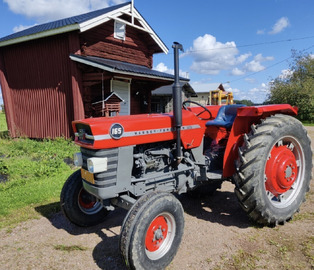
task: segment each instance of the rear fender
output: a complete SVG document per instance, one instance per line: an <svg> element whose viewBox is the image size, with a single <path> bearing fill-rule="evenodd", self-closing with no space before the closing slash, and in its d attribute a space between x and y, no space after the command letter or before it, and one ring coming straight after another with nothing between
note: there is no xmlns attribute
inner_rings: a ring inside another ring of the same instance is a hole
<svg viewBox="0 0 314 270"><path fill-rule="evenodd" d="M234 163L238 156L238 148L242 145L243 141L243 135L250 132L252 124L259 124L260 120L270 116L278 113L290 115L297 115L298 109L288 104L281 104L279 105L253 106L247 107L243 107L239 108L229 136L228 141L224 155L223 166L223 177L231 177L235 172L235 168Z"/></svg>

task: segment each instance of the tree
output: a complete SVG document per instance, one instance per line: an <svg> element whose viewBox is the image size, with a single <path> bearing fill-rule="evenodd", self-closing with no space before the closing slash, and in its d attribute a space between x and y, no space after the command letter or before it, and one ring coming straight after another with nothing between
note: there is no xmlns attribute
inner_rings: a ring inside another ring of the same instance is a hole
<svg viewBox="0 0 314 270"><path fill-rule="evenodd" d="M234 100L234 103L237 104L243 104L248 106L252 106L255 104L250 100L242 99L244 100Z"/></svg>
<svg viewBox="0 0 314 270"><path fill-rule="evenodd" d="M285 76L280 76L273 80L270 85L270 93L268 97L267 103L274 104L282 104L287 103L293 106L297 106L299 109L298 114L298 118L303 121L307 121L314 122L314 59L313 55L309 54L297 53L296 51L292 51L292 56L293 60L291 64L289 70Z"/></svg>

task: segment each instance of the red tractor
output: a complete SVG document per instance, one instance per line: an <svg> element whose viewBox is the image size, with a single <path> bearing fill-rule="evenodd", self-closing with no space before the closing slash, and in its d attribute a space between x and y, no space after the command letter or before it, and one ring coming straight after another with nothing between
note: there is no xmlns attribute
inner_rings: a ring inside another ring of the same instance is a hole
<svg viewBox="0 0 314 270"><path fill-rule="evenodd" d="M180 202L172 193L180 194L188 192L207 191L209 195L219 187L224 180L232 181L235 186L235 193L241 206L251 219L260 224L272 226L288 222L299 209L309 188L311 178L312 160L310 140L302 124L294 117L297 113L297 109L287 105L251 106L237 105L215 106L188 106L192 101L181 102L181 92L178 73L178 54L183 45L174 42L175 64L175 80L173 88L174 104L174 113L166 114L148 114L125 116L91 118L73 122L76 144L80 146L81 152L75 155L75 164L82 167L70 176L65 183L61 193L61 206L64 214L73 223L80 226L95 225L103 221L108 213L118 206L129 210L121 227L120 250L129 269L163 269L172 261L178 249L183 234L184 224L183 208Z"/></svg>

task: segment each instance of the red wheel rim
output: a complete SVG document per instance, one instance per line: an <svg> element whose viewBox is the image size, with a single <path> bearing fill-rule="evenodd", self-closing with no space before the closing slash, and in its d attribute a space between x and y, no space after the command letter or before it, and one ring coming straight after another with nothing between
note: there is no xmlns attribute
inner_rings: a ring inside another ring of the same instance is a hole
<svg viewBox="0 0 314 270"><path fill-rule="evenodd" d="M151 223L147 231L145 239L145 244L146 248L149 252L153 252L159 249L159 248L162 244L166 238L168 233L168 226L167 221L164 216L157 216Z"/></svg>
<svg viewBox="0 0 314 270"><path fill-rule="evenodd" d="M287 145L281 145L279 146L275 145L272 149L270 153L270 158L267 160L265 172L266 178L265 186L267 191L271 192L275 196L277 196L284 193L290 189L296 180L298 175L298 168L296 158L294 154L291 150Z"/></svg>
<svg viewBox="0 0 314 270"><path fill-rule="evenodd" d="M83 208L87 209L91 209L95 206L96 202L95 200L91 200L90 195L83 189L82 188L79 194L79 199L78 197L79 205Z"/></svg>

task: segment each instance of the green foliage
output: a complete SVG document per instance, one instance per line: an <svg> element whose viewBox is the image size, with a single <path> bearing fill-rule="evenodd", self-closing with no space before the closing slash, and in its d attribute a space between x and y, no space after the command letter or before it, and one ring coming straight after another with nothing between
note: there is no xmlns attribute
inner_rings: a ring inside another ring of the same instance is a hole
<svg viewBox="0 0 314 270"><path fill-rule="evenodd" d="M5 131L7 130L7 126L5 113L4 112L0 112L0 132Z"/></svg>
<svg viewBox="0 0 314 270"><path fill-rule="evenodd" d="M247 100L246 99L242 100L234 100L234 103L237 104L243 104L249 106L253 106L254 104L251 100Z"/></svg>
<svg viewBox="0 0 314 270"><path fill-rule="evenodd" d="M74 153L79 151L78 147L70 140L60 138L53 140L46 140L40 141L23 138L15 139L5 138L7 139L0 138L0 226L5 217L9 216L18 209L41 204L54 202L59 200L59 195L64 182L67 178L74 170L73 166L69 166L66 161L72 159Z"/></svg>
<svg viewBox="0 0 314 270"><path fill-rule="evenodd" d="M306 55L299 53L293 52L293 62L290 66L290 73L288 76L276 78L271 84L270 93L267 102L273 104L282 104L287 103L293 106L297 106L299 109L298 114L298 118L303 121L314 122L314 58L310 54Z"/></svg>

